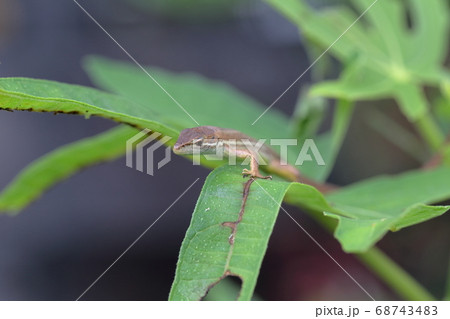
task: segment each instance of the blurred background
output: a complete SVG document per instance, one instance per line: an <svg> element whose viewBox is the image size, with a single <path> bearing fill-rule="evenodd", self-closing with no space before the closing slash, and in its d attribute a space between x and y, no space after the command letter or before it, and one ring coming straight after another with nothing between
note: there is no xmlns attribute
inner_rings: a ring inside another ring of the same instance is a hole
<svg viewBox="0 0 450 319"><path fill-rule="evenodd" d="M174 156L172 161L151 177L126 167L124 158L88 169L53 188L41 199L15 217L0 215L0 300L75 300L196 178L202 179L84 296L82 300L166 300L174 274L179 249L203 181L209 171ZM93 16L142 64L156 66L177 72L196 72L210 78L226 81L265 105L270 105L310 64L297 29L260 0L190 0L79 0L80 4ZM71 0L0 0L0 77L32 77L92 86L80 65L84 55L97 54L128 61L124 53ZM256 289L257 296L265 300L367 300L367 296L282 212L274 230ZM65 115L0 112L0 189L4 188L20 170L35 159L64 144L99 133L116 125L108 120ZM395 147L368 123L368 117L373 117L368 108L358 108L330 181L343 185L383 173L397 173L421 166L419 162ZM448 263L450 215L386 236L378 245L390 256L436 295L441 295ZM305 214L289 206L288 210L377 300L399 299L351 255L343 253L338 243ZM292 114L300 88L311 79L307 73L275 106L288 115ZM410 128L390 101L384 101L377 110L395 120L403 127ZM319 6L346 1L313 1Z"/></svg>

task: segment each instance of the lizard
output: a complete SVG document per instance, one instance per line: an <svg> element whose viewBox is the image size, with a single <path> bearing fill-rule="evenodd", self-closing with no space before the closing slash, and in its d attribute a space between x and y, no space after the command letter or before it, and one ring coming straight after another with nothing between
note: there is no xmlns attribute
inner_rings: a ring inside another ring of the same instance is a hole
<svg viewBox="0 0 450 319"><path fill-rule="evenodd" d="M175 154L183 155L194 154L195 148L201 154L216 154L218 149L222 150L224 155L229 156L233 156L243 159L250 158L250 170L244 168L241 174L245 177L249 176L253 178L271 179L271 176L265 176L260 173L259 168L261 161L268 164L264 167L268 172L276 174L290 181L304 183L313 186L322 192L327 192L336 188L328 184L320 184L300 175L300 173L297 168L289 164L282 163L279 155L271 148L265 144L254 147L259 144L257 140L241 132L236 130L211 126L199 126L182 130L173 148Z"/></svg>

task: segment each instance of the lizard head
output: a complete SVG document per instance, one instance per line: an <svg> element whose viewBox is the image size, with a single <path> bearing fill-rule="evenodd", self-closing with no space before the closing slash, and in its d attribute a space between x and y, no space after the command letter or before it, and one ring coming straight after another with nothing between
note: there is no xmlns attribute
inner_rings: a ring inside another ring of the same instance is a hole
<svg viewBox="0 0 450 319"><path fill-rule="evenodd" d="M210 126L201 126L197 127L185 129L181 132L177 141L174 146L173 150L175 154L192 154L195 147L201 148L201 152L204 153L207 149L211 148L215 148L214 141L218 141L217 132L218 128Z"/></svg>

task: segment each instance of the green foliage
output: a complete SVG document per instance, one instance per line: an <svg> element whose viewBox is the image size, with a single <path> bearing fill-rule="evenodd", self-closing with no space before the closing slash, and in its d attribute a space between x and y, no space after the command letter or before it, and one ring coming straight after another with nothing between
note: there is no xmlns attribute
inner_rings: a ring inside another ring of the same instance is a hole
<svg viewBox="0 0 450 319"><path fill-rule="evenodd" d="M255 138L269 139L294 137L296 132L292 130L287 117L272 109L253 125L249 124L259 117L266 107L236 90L226 83L207 80L196 74L189 73L177 75L154 68L147 68L148 72L179 102L200 125L210 125L235 129ZM95 84L107 90L126 97L135 102L141 104L158 113L163 109L165 116L161 115L161 121L179 130L198 125L141 70L133 65L98 57L90 57L85 60L85 68ZM334 126L332 131L326 132L316 138L323 155L326 166L319 166L306 162L302 167L302 173L316 180L322 181L326 179L332 168L339 148L346 132L346 125L349 121L352 113L350 107L343 106L336 113L337 118L334 122L342 124ZM294 164L303 143L300 139L298 146L288 148L288 162ZM208 166L215 166L214 162Z"/></svg>
<svg viewBox="0 0 450 319"><path fill-rule="evenodd" d="M292 135L300 140L304 140L307 138L312 138L317 135L318 130L327 110L327 100L321 97L312 97L309 93L309 87L305 85L301 88L295 110L290 120Z"/></svg>
<svg viewBox="0 0 450 319"><path fill-rule="evenodd" d="M49 112L84 115L87 119L92 116L98 116L124 123L141 128L148 128L162 133L167 136L176 137L178 132L169 126L161 124L153 119L158 119L158 115L148 108L122 97L86 87L55 82L44 80L21 78L2 78L0 81L0 109L41 112Z"/></svg>
<svg viewBox="0 0 450 319"><path fill-rule="evenodd" d="M290 129L292 137L296 138L301 143L307 139L315 138L316 143L326 164L325 166L319 166L312 162L304 162L301 168L302 173L318 181L325 181L332 170L335 161L346 134L353 112L353 104L341 99L338 103L334 111L333 124L331 129L319 135L317 132L324 118L327 109L326 101L323 97L311 96L310 91L308 87L303 87L301 91L294 114L290 122Z"/></svg>
<svg viewBox="0 0 450 319"><path fill-rule="evenodd" d="M329 48L330 52L346 66L338 80L318 83L311 88L311 94L320 96L350 100L373 100L385 98L395 98L405 115L413 122L418 124L418 129L432 149L438 149L443 142L443 137L430 121L428 103L423 92L423 85L439 87L443 83L448 82L448 72L443 66L448 46L448 27L450 19L448 4L443 0L424 1L420 0L396 1L352 0L353 5L364 15L359 23L353 24L359 16L345 7L335 7L316 12L310 8L301 0L266 0L273 6L292 20L311 41L319 44L326 48L339 39L334 45ZM405 6L409 5L413 29L408 28ZM427 121L425 129L421 123Z"/></svg>
<svg viewBox="0 0 450 319"><path fill-rule="evenodd" d="M209 301L233 301L237 300L240 292L241 286L239 282L240 280L236 278L232 277L226 277L219 282L210 289L207 294L202 300ZM254 294L251 300L254 301L260 301L262 300L258 295Z"/></svg>
<svg viewBox="0 0 450 319"><path fill-rule="evenodd" d="M85 63L86 67L95 81L121 95L107 93L96 89L44 80L20 78L0 78L0 109L42 112L52 112L82 115L86 117L98 116L124 123L140 129L147 128L173 138L167 144L173 144L181 129L196 125L191 118L148 77L140 69L127 63L117 62L107 59L90 57ZM251 136L265 138L272 136L289 137L287 118L279 113L273 111L253 127L247 124L252 121L264 110L262 105L224 83L209 81L196 74L175 75L161 70L149 69L158 79L158 81L189 108L189 113L204 124L234 128L245 132ZM73 145L55 151L32 164L11 184L0 194L0 212L17 212L25 207L49 188L62 179L70 176L80 169L103 160L101 156L112 159L110 152L114 152L117 157L122 155L126 138L126 134L121 137L114 135L116 145L110 148L98 148L96 152L78 156L70 156L72 147L76 151L79 146ZM203 161L204 166L215 167L222 163L217 161ZM65 160L64 164L59 163L57 169L53 162L62 156ZM225 108L230 112L221 112ZM96 141L92 141L94 149ZM102 138L102 143L107 141Z"/></svg>
<svg viewBox="0 0 450 319"><path fill-rule="evenodd" d="M328 200L338 208L351 214L352 218L347 218L334 214L326 213L326 215L339 219L339 224L335 231L335 235L342 244L345 251L352 252L365 251L384 235L389 230L396 230L425 221L445 213L450 207L446 206L428 206L423 204L436 203L450 198L450 168L444 167L431 171L413 171L393 177L377 177L351 185L327 196Z"/></svg>
<svg viewBox="0 0 450 319"><path fill-rule="evenodd" d="M250 186L250 194L248 198L242 220L237 226L236 236L233 244L229 244L230 228L221 225L225 222L233 222L238 220L242 199L243 183L239 167L224 166L215 170L208 176L196 206L192 219L181 248L176 275L170 295L169 300L199 300L204 296L210 287L221 279L229 272L234 276L240 277L243 283L238 300L250 300L256 283L258 274L277 215L279 208L287 190L292 188L291 192L295 193L295 198L300 202L302 206L312 210L326 210L335 211L326 202L322 195L311 186L297 183L293 184L280 181L257 180Z"/></svg>
<svg viewBox="0 0 450 319"><path fill-rule="evenodd" d="M242 221L238 226L234 245L229 244L230 228L224 227L223 223L237 220L241 205L243 184L239 168L224 166L212 172L205 183L180 252L176 275L170 296L170 300L199 300L205 295L210 287L221 280L229 272L243 281L239 300L247 300L251 298L256 282L257 276L278 211L283 199L287 202L317 214L324 213L340 220L335 232L336 238L342 243L343 249L349 252L365 252L390 229L396 230L425 221L449 211L450 206L429 206L424 204L438 201L450 197L450 168L444 168L434 171L409 173L393 178L386 177L372 179L352 186L330 195L325 198L314 188L304 184L275 181L258 180L252 184ZM423 185L420 191L415 185Z"/></svg>
<svg viewBox="0 0 450 319"><path fill-rule="evenodd" d="M346 134L356 101L394 98L406 116L415 126L429 146L441 154L446 164L450 163L450 146L442 147L443 135L430 113L429 102L423 92L423 85L434 87L437 93L435 114L440 116L442 127L449 127L450 73L442 66L448 45L448 5L442 0L379 1L375 3L371 0L351 0L354 7L365 14L357 24L358 15L350 8L334 7L316 11L300 0L266 0L298 26L303 34L315 45L325 49L342 63L344 69L338 80L315 83L299 101L299 107L290 121L282 114L272 110L263 116L255 125L250 125L265 110L264 106L225 83L208 80L196 74L175 74L155 68L145 69L158 83L132 64L89 56L84 65L93 82L110 93L91 88L42 80L19 78L0 78L0 109L77 114L86 117L99 116L126 124L103 134L62 147L31 164L0 194L0 212L18 212L56 183L85 167L123 155L126 141L141 129L147 128L172 138L167 144L172 146L181 129L200 125L211 125L236 129L256 138L304 138L314 137L327 165L323 167L307 163L301 167L302 174L324 182L330 173ZM242 282L239 300L251 300L259 271L280 206L283 201L307 211L326 224L338 223L333 233L345 251L355 253L399 294L410 299L433 299L430 295L396 265L373 247L388 231L396 231L444 214L450 206L429 206L450 199L450 168L443 165L433 170L417 170L394 176L375 177L340 189L325 196L311 186L283 181L276 177L272 181L256 180L251 186L242 221L237 225L234 243L229 241L231 229L222 223L237 221L242 202L243 182L240 172L242 168L225 166L213 171L205 183L181 248L176 274L170 296L170 300L197 300L204 296L209 288L227 275L239 276ZM325 97L336 99L331 129L318 135L317 131L324 116ZM292 164L301 145L289 149L288 159ZM412 29L406 25L406 4L410 10ZM220 163L203 160L202 165L216 168Z"/></svg>
<svg viewBox="0 0 450 319"><path fill-rule="evenodd" d="M120 126L97 136L78 141L56 150L31 164L20 173L4 192L0 195L0 212L4 212L17 213L23 209L40 196L53 185L60 181L69 177L83 168L102 162L114 159L124 154L126 149L125 146L127 140L135 135L138 131L132 127L124 126Z"/></svg>
<svg viewBox="0 0 450 319"><path fill-rule="evenodd" d="M382 280L390 284L390 286L398 295L406 300L415 301L421 301L436 300L428 291L412 278L401 268L396 265L394 261L388 258L385 254L375 247L362 254L356 254L356 257L366 264L372 272L378 276Z"/></svg>
<svg viewBox="0 0 450 319"><path fill-rule="evenodd" d="M201 125L210 125L237 129L251 136L258 138L285 138L289 136L286 116L274 110L267 118L264 117L254 125L248 125L264 111L264 106L253 99L239 92L224 82L208 80L194 73L174 74L155 68L146 69L171 96L195 119L197 123L178 106L156 83L137 67L131 64L98 57L90 57L85 60L84 66L92 80L97 86L125 97L139 104L160 115L161 122L179 129Z"/></svg>
<svg viewBox="0 0 450 319"><path fill-rule="evenodd" d="M325 181L330 174L347 132L353 113L354 106L351 102L344 100L338 100L334 112L332 126L330 130L317 136L315 141L321 153L326 164L325 166L320 166L313 162L304 162L301 168L302 174L304 171L309 173L309 176L314 176L314 179L318 181Z"/></svg>

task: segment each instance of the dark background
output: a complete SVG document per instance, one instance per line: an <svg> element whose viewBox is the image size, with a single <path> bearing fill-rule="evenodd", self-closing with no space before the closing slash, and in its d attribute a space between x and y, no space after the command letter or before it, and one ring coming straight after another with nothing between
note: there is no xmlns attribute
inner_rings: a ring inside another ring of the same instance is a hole
<svg viewBox="0 0 450 319"><path fill-rule="evenodd" d="M52 189L18 216L0 216L0 300L74 300L199 176L200 181L84 296L82 300L166 300L174 274L178 252L203 181L209 171L174 156L172 161L152 177L126 167L124 158L88 169ZM228 1L224 7L211 5L207 12L199 13L192 4L192 11L174 6L147 6L140 0L79 1L139 62L178 72L193 71L214 79L224 80L268 106L310 65L296 29L261 1ZM79 65L84 55L93 54L128 60L122 51L70 0L0 0L0 77L23 76L87 85L92 85ZM262 268L256 292L263 300L368 300L367 296L284 214L280 213ZM25 112L0 112L0 189L6 186L22 168L40 156L64 144L99 133L116 124L106 120L65 115L37 114ZM448 215L388 236L379 244L388 254L435 294L441 294L448 260L450 219ZM383 173L396 173L421 165L397 149L367 125L367 108L359 108L331 179L335 183L342 185ZM399 299L352 256L342 252L338 243L304 214L289 206L288 211L377 299ZM299 88L311 78L307 75L274 106L289 114L293 111ZM385 101L379 105L381 110L407 127L391 101Z"/></svg>

